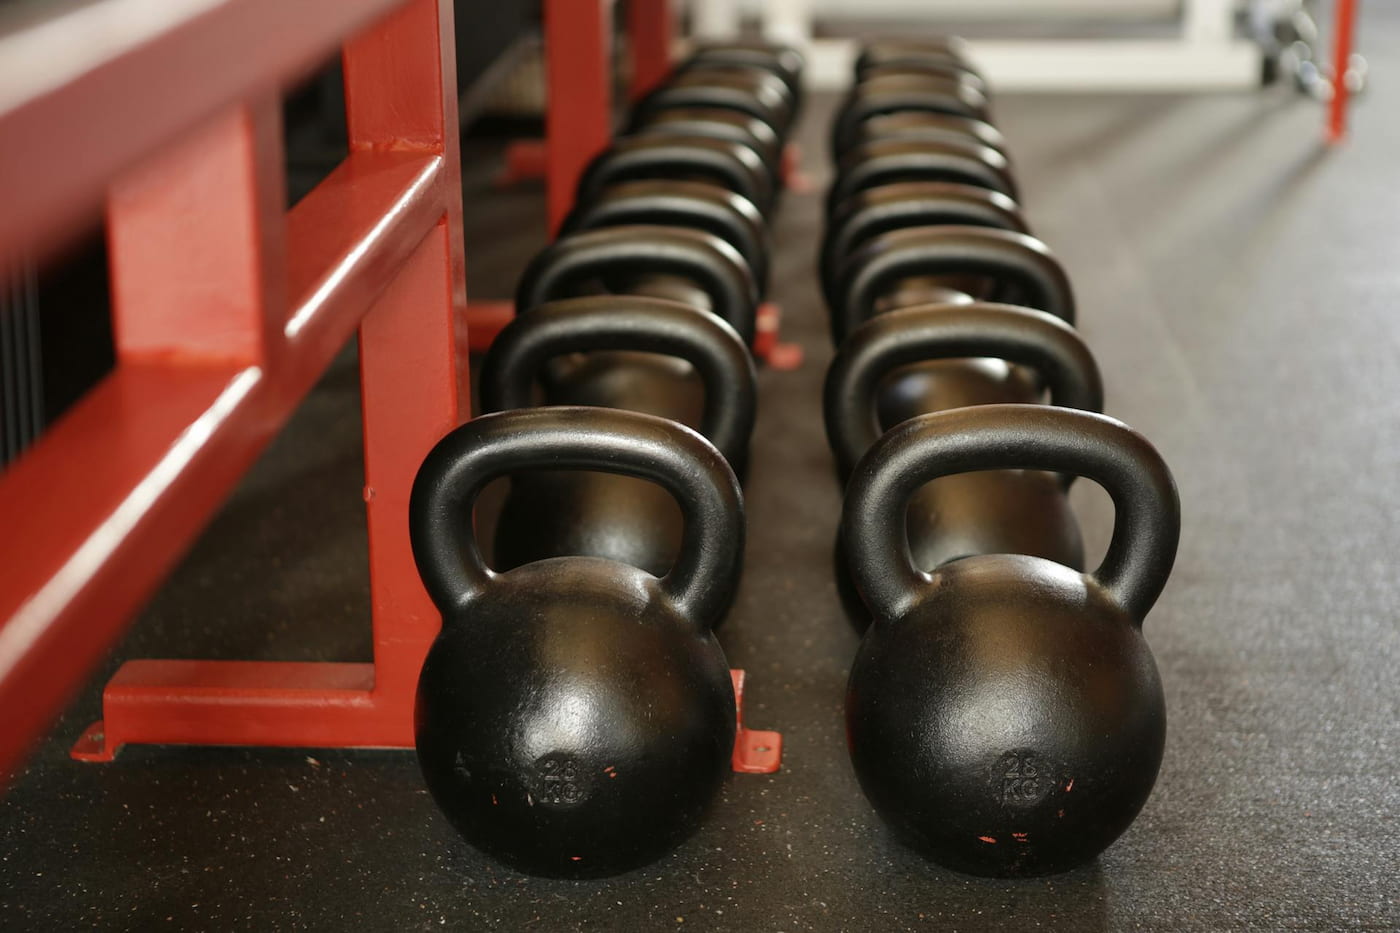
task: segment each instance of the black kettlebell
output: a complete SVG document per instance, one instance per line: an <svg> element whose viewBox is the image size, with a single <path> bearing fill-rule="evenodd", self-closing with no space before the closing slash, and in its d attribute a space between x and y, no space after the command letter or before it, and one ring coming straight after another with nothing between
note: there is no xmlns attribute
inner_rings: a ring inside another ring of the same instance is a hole
<svg viewBox="0 0 1400 933"><path fill-rule="evenodd" d="M704 180L739 194L751 201L766 215L772 210L775 196L775 181L757 152L747 144L714 136L667 134L640 134L616 138L608 149L593 159L582 174L576 190L575 203L591 202L605 188L623 181L649 179Z"/></svg>
<svg viewBox="0 0 1400 933"><path fill-rule="evenodd" d="M953 182L987 188L1002 193L1014 201L1017 197L1017 187L1010 172L1008 160L998 151L969 139L960 142L883 139L858 144L847 151L838 164L836 178L828 190L826 210L829 216L842 201L861 190L897 182Z"/></svg>
<svg viewBox="0 0 1400 933"><path fill-rule="evenodd" d="M923 57L918 59L895 63L869 65L857 74L857 86L876 79L906 76L966 83L987 95L989 89L986 80L966 63L950 58Z"/></svg>
<svg viewBox="0 0 1400 933"><path fill-rule="evenodd" d="M902 34L897 36L884 36L867 39L861 46L855 64L857 73L865 68L888 64L894 58L911 55L948 57L961 62L970 60L970 46L964 38L958 35L942 34L911 36Z"/></svg>
<svg viewBox="0 0 1400 933"><path fill-rule="evenodd" d="M544 405L584 405L623 409L663 417L697 429L714 444L736 472L743 472L756 412L756 375L752 358L734 330L714 316L674 302L635 296L602 296L550 302L518 315L494 340L481 365L480 390L483 411L492 412L534 406L536 380L544 382ZM494 565L501 570L564 555L592 556L627 563L659 576L673 566L682 543L684 519L673 498L657 485L633 478L603 473L539 469L514 476L495 529Z"/></svg>
<svg viewBox="0 0 1400 933"><path fill-rule="evenodd" d="M417 475L409 506L413 553L426 589L443 614L443 627L426 658L416 690L415 737L420 767L432 796L456 829L473 845L522 872L557 877L596 877L628 871L660 857L695 830L728 772L735 733L735 702L728 667L711 629L735 588L745 532L739 486L723 457L697 433L665 419L601 408L539 408L482 416L454 430L431 451ZM626 564L586 557L559 557L496 574L484 564L472 530L472 506L482 487L499 476L541 466L614 472L656 482L676 496L686 517L681 556L663 579Z"/></svg>
<svg viewBox="0 0 1400 933"><path fill-rule="evenodd" d="M763 103L774 116L774 127L786 136L796 115L796 96L793 84L770 64L745 61L720 62L712 58L692 58L679 63L667 81L671 86L690 84L712 87L733 85L749 90L753 98Z"/></svg>
<svg viewBox="0 0 1400 933"><path fill-rule="evenodd" d="M637 224L688 227L712 234L733 246L744 259L762 296L767 286L770 253L768 233L762 215L754 204L736 193L705 182L661 180L644 180L618 183L603 189L590 201L577 203L561 225L560 236L596 228Z"/></svg>
<svg viewBox="0 0 1400 933"><path fill-rule="evenodd" d="M640 280L657 277L677 277L702 292L705 309L730 325L749 346L753 342L759 297L756 283L742 256L724 240L699 230L672 226L627 225L583 231L559 238L535 256L522 275L516 290L515 305L519 313L554 299L577 296L583 288L601 281L615 291L632 291Z"/></svg>
<svg viewBox="0 0 1400 933"><path fill-rule="evenodd" d="M974 118L927 111L905 110L870 117L860 122L846 144L852 147L860 143L884 139L902 139L936 141L959 141L969 139L1000 152L1010 160L1005 136L990 123ZM837 162L846 150L836 153Z"/></svg>
<svg viewBox="0 0 1400 933"><path fill-rule="evenodd" d="M804 58L798 50L790 46L759 40L732 39L723 42L703 43L696 47L691 54L676 70L681 70L704 65L743 65L761 67L774 73L783 79L796 108L800 108L803 96L802 75L805 65Z"/></svg>
<svg viewBox="0 0 1400 933"><path fill-rule="evenodd" d="M890 38L870 40L862 46L854 66L857 77L873 68L931 61L945 61L957 64L970 70L974 70L969 63L970 50L965 40L956 36L932 36L914 39L906 38Z"/></svg>
<svg viewBox="0 0 1400 933"><path fill-rule="evenodd" d="M995 304L909 307L877 316L852 333L841 347L828 371L824 392L824 414L828 438L843 482L884 431L925 413L974 405L1039 402L1044 385L1052 405L1098 412L1103 404L1102 380L1091 352L1071 326L1045 312ZM964 556L989 553L1022 553L1078 568L1083 566L1083 538L1065 492L1073 477L1026 470L1000 470L950 475L931 482L910 496L906 519L909 547L915 567L927 571Z"/></svg>
<svg viewBox="0 0 1400 933"><path fill-rule="evenodd" d="M834 161L852 148L864 122L874 117L907 111L951 115L990 123L988 96L972 84L964 81L902 77L877 79L853 89L840 105L833 123L830 140L830 151Z"/></svg>
<svg viewBox="0 0 1400 933"><path fill-rule="evenodd" d="M836 279L841 263L867 241L879 234L908 227L948 225L983 226L1023 233L1029 233L1016 201L1003 193L978 186L948 182L918 181L886 184L855 192L841 201L828 217L820 249L818 264L824 295L829 308L836 306Z"/></svg>
<svg viewBox="0 0 1400 933"><path fill-rule="evenodd" d="M1150 795L1161 761L1165 731L1164 696L1141 624L1170 575L1179 537L1179 502L1170 472L1148 440L1112 418L1058 407L1009 405L972 407L921 416L890 430L858 464L847 491L842 526L855 583L874 618L852 667L846 701L848 744L858 778L871 803L902 840L948 868L979 875L1024 876L1064 871L1094 858L1127 828ZM1000 554L972 556L925 573L911 563L903 528L907 498L928 482L954 473L1011 468L1077 473L1104 486L1118 509L1112 540L1101 566L1087 574L1035 556Z"/></svg>
<svg viewBox="0 0 1400 933"><path fill-rule="evenodd" d="M658 135L669 136L708 137L741 144L751 149L757 154L770 178L777 179L782 169L782 142L773 128L762 120L737 110L709 107L678 107L655 109L635 113L627 127L625 135L632 136Z"/></svg>
<svg viewBox="0 0 1400 933"><path fill-rule="evenodd" d="M781 140L786 138L793 114L792 99L777 76L730 70L727 74L716 68L706 67L675 75L634 104L634 113L644 116L650 112L677 107L710 107L735 110L762 120L771 127Z"/></svg>
<svg viewBox="0 0 1400 933"><path fill-rule="evenodd" d="M833 340L838 347L848 334L874 314L879 299L901 280L919 276L987 277L993 285L974 297L1025 306L1049 312L1073 325L1075 313L1074 295L1065 271L1041 241L1017 232L983 227L957 226L903 228L878 235L859 247L839 266L835 291L840 301L832 308L831 321Z"/></svg>

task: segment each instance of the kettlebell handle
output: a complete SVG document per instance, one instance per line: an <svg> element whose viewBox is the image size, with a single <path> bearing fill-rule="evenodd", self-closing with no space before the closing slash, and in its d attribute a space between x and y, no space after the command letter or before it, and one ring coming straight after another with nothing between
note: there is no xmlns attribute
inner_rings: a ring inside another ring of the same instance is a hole
<svg viewBox="0 0 1400 933"><path fill-rule="evenodd" d="M830 317L837 346L862 323L874 315L876 301L897 281L912 276L983 275L1017 284L1031 292L1026 305L1051 313L1073 326L1076 314L1072 289L1064 269L1040 240L1025 234L985 227L931 226L895 230L875 237L847 258L841 269L836 293L840 301Z"/></svg>
<svg viewBox="0 0 1400 933"><path fill-rule="evenodd" d="M1175 557L1180 531L1180 506L1172 474L1150 441L1122 423L1105 415L1039 405L981 405L922 415L891 428L858 464L848 485L842 519L842 533L854 580L877 620L901 617L919 590L930 585L934 577L914 566L905 529L906 504L914 491L938 477L973 471L1005 469L1033 469L1077 474L1100 484L1110 495L1116 507L1115 527L1105 558L1092 575L1140 626L1168 579Z"/></svg>
<svg viewBox="0 0 1400 933"><path fill-rule="evenodd" d="M568 353L612 350L659 353L684 359L695 367L704 385L705 401L700 430L733 466L744 462L756 415L756 373L753 359L734 330L719 318L679 302L639 296L596 296L549 302L514 318L496 337L484 359L479 383L484 411L490 412L531 407L534 381L547 361Z"/></svg>
<svg viewBox="0 0 1400 933"><path fill-rule="evenodd" d="M882 233L907 227L944 225L981 226L1010 230L1024 234L1029 232L1016 202L1001 192L957 182L918 181L893 183L856 192L844 199L831 214L823 237L818 264L828 307L836 307L836 280L842 260L861 244Z"/></svg>
<svg viewBox="0 0 1400 933"><path fill-rule="evenodd" d="M926 305L903 308L875 316L849 335L829 368L824 389L825 424L842 478L848 477L862 456L876 443L883 431L877 414L876 396L882 381L900 366L941 359L992 357L1033 368L1047 381L1052 405L1098 412L1103 406L1103 386L1098 367L1088 347L1069 325L1044 311L991 303L963 305Z"/></svg>
<svg viewBox="0 0 1400 933"><path fill-rule="evenodd" d="M620 137L606 150L593 159L583 172L575 191L575 203L590 203L604 189L620 181L639 178L699 175L713 178L715 184L744 196L766 215L771 208L774 196L772 180L757 151L744 144L700 135L650 136L642 134ZM645 98L633 111L639 116L649 111Z"/></svg>
<svg viewBox="0 0 1400 933"><path fill-rule="evenodd" d="M744 260L761 294L767 282L770 250L764 218L755 205L742 195L705 182L648 179L618 182L599 192L592 200L578 203L565 218L560 228L561 237L580 231L623 225L654 224L689 227L713 234L733 246Z"/></svg>
<svg viewBox="0 0 1400 933"><path fill-rule="evenodd" d="M839 106L831 131L829 147L834 159L853 148L862 123L874 117L890 113L916 111L948 115L990 122L989 99L984 90L971 83L954 78L943 81L930 80L918 81L914 87L890 87L888 81L875 90L859 86L848 93Z"/></svg>
<svg viewBox="0 0 1400 933"><path fill-rule="evenodd" d="M409 531L416 564L429 595L446 616L463 609L487 589L497 575L482 559L473 527L473 507L480 492L491 480L517 471L537 468L588 470L631 476L658 483L675 497L685 517L680 549L673 567L659 582L680 613L704 630L711 628L730 599L742 558L745 529L741 492L735 475L718 451L698 433L674 421L639 413L594 407L559 406L514 410L481 416L456 428L432 448L416 476L410 498Z"/></svg>
<svg viewBox="0 0 1400 933"><path fill-rule="evenodd" d="M1020 196L1005 154L970 138L966 140L922 141L882 139L863 142L854 146L839 159L835 181L828 191L825 203L828 215L832 214L841 202L858 192L903 179L921 178L958 182L994 190L1014 200Z"/></svg>
<svg viewBox="0 0 1400 933"><path fill-rule="evenodd" d="M624 273L629 275L674 274L690 278L710 297L713 313L734 328L748 346L753 341L758 300L756 286L741 255L730 244L711 234L687 228L646 225L626 225L579 232L556 240L533 258L520 279L514 303L519 313L551 300L569 297L569 289L590 278L609 273Z"/></svg>

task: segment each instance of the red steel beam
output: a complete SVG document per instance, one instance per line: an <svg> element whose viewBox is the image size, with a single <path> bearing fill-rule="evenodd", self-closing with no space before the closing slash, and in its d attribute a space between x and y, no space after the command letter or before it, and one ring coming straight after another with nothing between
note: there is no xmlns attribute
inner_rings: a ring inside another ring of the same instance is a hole
<svg viewBox="0 0 1400 933"><path fill-rule="evenodd" d="M407 501L414 471L434 442L463 419L457 404L465 379L464 357L452 353L452 337L459 316L448 305L454 256L449 253L448 222L444 219L420 242L364 320L360 334L365 432L366 480L374 638L374 664L234 661L140 660L125 662L103 692L103 719L88 729L73 750L74 757L108 762L127 743L349 747L411 747L414 687L421 661L440 624L440 617L418 581L407 538Z"/></svg>
<svg viewBox="0 0 1400 933"><path fill-rule="evenodd" d="M345 48L352 149L350 157L287 215L282 212L280 126L270 92L197 121L203 128L114 182L109 206L118 366L0 478L0 505L7 531L0 544L0 697L0 774L5 774L103 654L357 326L361 327L376 665L251 665L244 662L131 662L106 689L111 729L90 735L79 756L102 757L122 741L248 741L300 745L337 708L360 716L330 744L361 744L404 735L412 720L409 681L438 621L412 567L406 532L406 502L413 472L432 444L468 412L451 0L412 0ZM200 66L183 74L192 83L215 72L196 34L180 46L152 40L157 62L181 50ZM253 0L224 0L217 11L262 11L259 37L290 21ZM302 22L299 41L334 47L339 14L314 29ZM21 176L0 176L7 199L45 171L20 159ZM243 60L258 60L261 87L275 87L265 59L224 35ZM158 71L132 48L114 56L147 76ZM120 162L78 161L57 166L77 177ZM80 119L70 113L48 113L50 135ZM145 123L135 120L131 135L157 146ZM338 12L390 6L345 1ZM99 65L71 79L94 94L88 79ZM50 105L66 96L60 88L44 94ZM362 714L379 710L379 732ZM255 712L281 703L279 716Z"/></svg>
<svg viewBox="0 0 1400 933"><path fill-rule="evenodd" d="M554 235L571 208L579 178L591 159L606 148L611 138L612 29L610 0L544 0L544 21L547 87L546 126L548 220L550 236Z"/></svg>
<svg viewBox="0 0 1400 933"><path fill-rule="evenodd" d="M209 0L177 4L168 0L69 0L64 10L44 10L45 21L0 37L0 176L4 196L0 219L0 260L17 252L42 252L81 223L98 220L103 196L109 180L203 121L246 100L276 91L306 74L345 40L403 2L399 0Z"/></svg>
<svg viewBox="0 0 1400 933"><path fill-rule="evenodd" d="M384 296L360 329L360 356L376 692L394 706L395 725L408 735L419 667L442 621L418 578L408 535L408 498L418 468L432 445L470 415L466 305L455 49L451 0L419 0L393 16L385 25L347 45L344 56L350 144L356 150L400 147L406 128L420 145L440 153L451 184L442 190L440 223L390 292Z"/></svg>
<svg viewBox="0 0 1400 933"><path fill-rule="evenodd" d="M639 100L664 80L671 70L671 47L675 34L673 0L630 0L627 6L628 34L632 67L629 95L633 101Z"/></svg>
<svg viewBox="0 0 1400 933"><path fill-rule="evenodd" d="M1347 123L1351 92L1345 80L1353 48L1356 14L1356 0L1337 0L1335 9L1333 61L1333 93L1329 106L1327 134L1329 141L1336 143L1341 141L1347 136Z"/></svg>

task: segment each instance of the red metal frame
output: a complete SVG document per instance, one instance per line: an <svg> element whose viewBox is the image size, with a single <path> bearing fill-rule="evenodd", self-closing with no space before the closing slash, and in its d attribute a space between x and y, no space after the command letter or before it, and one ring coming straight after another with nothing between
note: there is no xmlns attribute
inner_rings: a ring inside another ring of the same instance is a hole
<svg viewBox="0 0 1400 933"><path fill-rule="evenodd" d="M637 101L654 88L669 74L672 65L671 58L672 44L676 33L673 0L629 0L627 7L627 26L632 70L628 97L633 101Z"/></svg>
<svg viewBox="0 0 1400 933"><path fill-rule="evenodd" d="M1355 30L1357 0L1336 0L1332 58L1333 64L1333 94L1329 106L1327 134L1329 141L1336 143L1341 141L1347 136L1347 120L1351 94L1346 82L1346 74L1352 53Z"/></svg>
<svg viewBox="0 0 1400 933"><path fill-rule="evenodd" d="M548 104L545 117L546 173L549 232L553 236L571 209L578 180L591 159L607 147L612 135L611 55L612 15L610 0L544 0L544 18Z"/></svg>
<svg viewBox="0 0 1400 933"><path fill-rule="evenodd" d="M415 471L429 447L470 413L451 0L226 0L192 13L183 8L123 20L125 45L69 43L62 64L35 72L44 41L18 44L24 81L8 85L0 104L0 258L51 246L106 201L117 367L0 477L0 567L0 775L6 775L104 654L350 336L359 330L374 647L373 663L138 660L124 664L103 692L104 716L73 747L74 758L109 761L124 743L355 747L412 745L412 698L419 666L441 620L415 573L407 533L407 501ZM291 212L285 212L278 91L342 45L351 155ZM775 739L741 728L735 770L775 770ZM77 15L129 15L125 3L108 0ZM131 100L160 101L130 121Z"/></svg>
<svg viewBox="0 0 1400 933"><path fill-rule="evenodd" d="M118 362L115 370L0 478L0 513L7 516L0 588L0 772L9 769L85 677L357 327L360 331L375 657L373 665L135 660L123 666L104 692L104 720L78 742L78 757L109 758L123 742L306 745L401 745L410 743L412 690L419 663L440 622L411 565L405 509L412 477L428 448L469 413L451 1L307 3L289 17L280 3L229 0L151 44L136 44L0 118L0 136L12 138L16 124L32 132L18 155L6 146L3 198L55 235L105 185ZM285 214L277 90L343 42L351 155L313 192ZM132 99L161 100L112 134L110 152L64 153L65 142L113 112L129 114ZM0 242L5 251L25 246L26 231L6 224ZM243 35L258 36L260 56L248 56ZM275 50L269 74L263 39ZM248 80L231 81L221 61Z"/></svg>

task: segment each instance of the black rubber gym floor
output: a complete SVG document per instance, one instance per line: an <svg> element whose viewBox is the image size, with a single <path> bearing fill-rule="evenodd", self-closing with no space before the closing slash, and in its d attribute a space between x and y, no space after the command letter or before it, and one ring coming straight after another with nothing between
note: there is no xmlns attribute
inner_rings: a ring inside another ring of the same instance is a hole
<svg viewBox="0 0 1400 933"><path fill-rule="evenodd" d="M76 764L66 750L99 711L99 686L123 658L155 656L367 660L369 646L356 373L347 350L0 801L0 929L574 929L926 929L1399 929L1400 668L1400 364L1400 12L1369 8L1362 32L1374 71L1351 145L1328 153L1319 145L1320 109L1286 91L1219 96L1002 97L998 103L1033 227L1065 261L1078 292L1081 328L1106 374L1109 412L1147 433L1174 467L1185 518L1176 573L1145 627L1168 694L1167 756L1153 797L1132 829L1093 865L1063 876L1020 882L976 880L942 870L892 842L858 790L844 748L841 697L858 639L841 614L828 562L840 501L821 427L818 389L830 353L813 270L819 194L788 196L777 224L776 296L785 306L785 337L803 345L808 361L798 372L765 372L748 488L749 551L742 591L721 637L732 664L749 670L748 723L785 732L785 766L774 776L733 776L704 828L670 858L619 879L580 883L541 881L504 870L465 846L431 805L410 753L128 747L113 765ZM503 297L543 236L541 193L493 191L494 149L467 141L468 267L472 294ZM1082 483L1076 497L1093 552L1105 545L1113 518L1106 497ZM806 161L821 186L829 98L814 99L805 117Z"/></svg>

